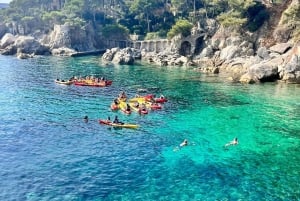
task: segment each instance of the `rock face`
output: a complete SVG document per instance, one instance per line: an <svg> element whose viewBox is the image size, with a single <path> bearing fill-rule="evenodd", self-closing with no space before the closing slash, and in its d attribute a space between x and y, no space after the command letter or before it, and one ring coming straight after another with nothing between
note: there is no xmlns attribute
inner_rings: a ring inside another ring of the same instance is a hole
<svg viewBox="0 0 300 201"><path fill-rule="evenodd" d="M83 29L77 27L66 25L55 25L53 31L50 35L48 45L49 45L51 49L55 49L63 47L73 49L76 51L90 51L95 49L95 41L93 41L94 36L94 32L92 28L88 26ZM46 42L47 44L47 41L43 41Z"/></svg>
<svg viewBox="0 0 300 201"><path fill-rule="evenodd" d="M111 48L113 49L109 49L103 54L102 59L105 62L111 62L116 64L125 65L133 65L136 57L139 53L136 52L138 51L132 48L126 48L122 49L116 48Z"/></svg>
<svg viewBox="0 0 300 201"><path fill-rule="evenodd" d="M35 38L28 36L21 36L17 38L14 44L14 45L18 50L18 52L29 54L39 55L43 55L49 52L49 48L45 46L38 42Z"/></svg>
<svg viewBox="0 0 300 201"><path fill-rule="evenodd" d="M17 38L10 33L6 33L2 38L0 42L0 48L3 49L10 45L14 43L16 39Z"/></svg>
<svg viewBox="0 0 300 201"><path fill-rule="evenodd" d="M95 36L94 31L91 26L87 26L83 29L77 27L65 25L55 25L53 31L48 35L37 34L38 37L26 36L13 36L12 34L8 33L3 36L0 44L1 54L10 55L19 54L21 53L39 55L49 54L58 55L69 56L76 52L92 51L96 50L97 44L94 40ZM37 39L40 38L40 40Z"/></svg>
<svg viewBox="0 0 300 201"><path fill-rule="evenodd" d="M296 43L295 45L292 50L291 50L289 55L290 59L285 62L284 64L280 65L279 72L280 79L285 82L290 83L300 83L300 41L297 45Z"/></svg>
<svg viewBox="0 0 300 201"><path fill-rule="evenodd" d="M16 37L10 34L6 34L1 40L1 47L2 49L1 54L6 55L13 55L17 53L21 54L22 53L26 54L41 55L49 54L49 48L43 45L34 38L30 36L20 36Z"/></svg>

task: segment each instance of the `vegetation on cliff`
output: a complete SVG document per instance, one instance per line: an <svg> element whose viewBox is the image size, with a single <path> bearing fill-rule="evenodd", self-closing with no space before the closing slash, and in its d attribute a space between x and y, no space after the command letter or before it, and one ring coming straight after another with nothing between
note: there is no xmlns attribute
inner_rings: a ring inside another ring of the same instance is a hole
<svg viewBox="0 0 300 201"><path fill-rule="evenodd" d="M258 29L268 18L269 14L265 7L262 3L252 0L229 0L225 1L211 0L188 0L184 1L176 0L105 0L98 1L86 0L14 0L10 4L8 8L0 10L0 18L2 22L15 25L13 31L16 34L30 34L37 30L45 32L52 30L54 24L69 24L83 27L88 24L92 24L96 30L107 32L110 28L104 29L100 29L105 26L114 27L121 27L118 32L136 34L151 37L159 37L163 38L181 33L184 35L190 31L185 30L192 27L190 26L180 29L182 23L188 21L188 24L193 24L207 18L216 18L223 26L232 26L241 27L247 30L254 31ZM112 34L117 33L114 28ZM287 14L292 13L298 10L288 12Z"/></svg>

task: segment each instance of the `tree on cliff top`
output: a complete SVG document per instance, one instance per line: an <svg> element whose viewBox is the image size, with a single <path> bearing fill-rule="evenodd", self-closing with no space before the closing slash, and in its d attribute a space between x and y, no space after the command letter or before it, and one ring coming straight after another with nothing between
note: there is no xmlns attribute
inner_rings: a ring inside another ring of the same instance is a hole
<svg viewBox="0 0 300 201"><path fill-rule="evenodd" d="M130 12L136 16L136 18L142 21L146 20L147 28L147 32L150 32L151 30L151 22L154 17L154 13L153 11L157 9L163 5L163 2L160 0L134 0L130 7L129 8Z"/></svg>
<svg viewBox="0 0 300 201"><path fill-rule="evenodd" d="M222 14L217 17L218 20L221 24L222 25L226 27L232 26L235 27L240 27L244 25L247 21L246 13L249 7L250 7L256 4L255 3L254 0L228 0L228 11Z"/></svg>
<svg viewBox="0 0 300 201"><path fill-rule="evenodd" d="M171 30L167 33L168 38L172 38L177 35L182 34L182 36L186 37L186 36L190 35L191 31L191 30L193 26L189 21L185 20L178 20L174 26L172 26Z"/></svg>

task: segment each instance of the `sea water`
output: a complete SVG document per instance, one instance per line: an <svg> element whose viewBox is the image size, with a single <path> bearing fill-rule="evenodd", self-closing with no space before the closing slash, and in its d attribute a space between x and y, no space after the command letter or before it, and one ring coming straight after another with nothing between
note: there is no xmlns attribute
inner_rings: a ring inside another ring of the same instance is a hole
<svg viewBox="0 0 300 201"><path fill-rule="evenodd" d="M169 200L300 200L300 85L273 83L246 85L229 82L218 76L205 75L190 68L182 67L163 67L144 65L126 66L102 65L100 57L67 58L63 57L41 57L25 60L19 60L14 57L0 57L0 200L60 200L99 200L103 201L122 200ZM110 104L123 89L129 97L134 97L140 89L146 89L148 94L165 95L168 99L161 110L151 111L147 115L132 114L128 115L110 111ZM87 75L102 76L114 81L110 87L94 87L68 86L56 84L54 80ZM99 124L98 119L113 118L117 115L122 122L138 124L139 129L115 129ZM225 148L224 145L237 136L240 144ZM180 148L179 145L184 139L188 139L188 146ZM82 121L86 114L89 118L88 122Z"/></svg>

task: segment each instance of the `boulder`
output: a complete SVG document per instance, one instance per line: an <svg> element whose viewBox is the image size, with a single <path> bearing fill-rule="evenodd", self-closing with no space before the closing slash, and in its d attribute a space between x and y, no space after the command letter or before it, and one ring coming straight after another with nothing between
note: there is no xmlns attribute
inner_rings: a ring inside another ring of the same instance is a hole
<svg viewBox="0 0 300 201"><path fill-rule="evenodd" d="M276 53L283 54L287 52L288 50L292 48L292 45L288 43L279 43L281 44L277 44L271 47L270 48L271 51Z"/></svg>
<svg viewBox="0 0 300 201"><path fill-rule="evenodd" d="M51 50L51 54L57 56L70 56L75 53L76 53L76 51L72 49L65 47L59 47L61 48L56 48Z"/></svg>
<svg viewBox="0 0 300 201"><path fill-rule="evenodd" d="M251 76L252 75L262 82L271 81L277 80L279 78L278 67L279 66L275 66L269 63L258 63L260 64L256 64L250 67L248 72Z"/></svg>
<svg viewBox="0 0 300 201"><path fill-rule="evenodd" d="M255 75L250 73L245 73L247 74L242 75L239 81L242 83L251 84L253 84L259 81Z"/></svg>
<svg viewBox="0 0 300 201"><path fill-rule="evenodd" d="M106 51L102 56L102 60L106 62L108 62L112 61L115 55L120 49L118 48L113 48L111 49L107 49Z"/></svg>
<svg viewBox="0 0 300 201"><path fill-rule="evenodd" d="M300 83L300 56L294 55L293 55L289 62L282 66L280 70L280 74L279 75L282 81L289 83Z"/></svg>
<svg viewBox="0 0 300 201"><path fill-rule="evenodd" d="M263 59L266 60L270 59L270 56L268 51L266 47L260 47L257 51L257 56L258 56Z"/></svg>
<svg viewBox="0 0 300 201"><path fill-rule="evenodd" d="M13 45L17 48L20 53L31 54L39 55L43 55L47 53L49 53L49 48L41 44L34 38L30 36L19 36L15 41L15 42Z"/></svg>
<svg viewBox="0 0 300 201"><path fill-rule="evenodd" d="M20 59L24 59L33 58L33 55L19 52L18 54L17 52L17 58Z"/></svg>
<svg viewBox="0 0 300 201"><path fill-rule="evenodd" d="M0 50L0 54L5 55L13 55L17 53L17 48L15 46L11 45L12 46L9 46L4 49Z"/></svg>
<svg viewBox="0 0 300 201"><path fill-rule="evenodd" d="M132 49L130 48L124 48L126 49L122 49L118 51L114 54L114 56L112 60L113 63L123 65L133 65L134 63L134 54Z"/></svg>
<svg viewBox="0 0 300 201"><path fill-rule="evenodd" d="M2 38L0 44L0 48L4 49L5 48L10 45L14 43L16 39L16 37L10 33L6 33Z"/></svg>
<svg viewBox="0 0 300 201"><path fill-rule="evenodd" d="M229 60L239 56L240 51L241 53L241 48L240 48L236 46L227 46L226 48L222 49L220 55L220 59Z"/></svg>
<svg viewBox="0 0 300 201"><path fill-rule="evenodd" d="M210 46L208 46L202 50L202 51L199 56L201 58L208 57L212 57L214 53L214 51L212 47L213 46L208 45Z"/></svg>

